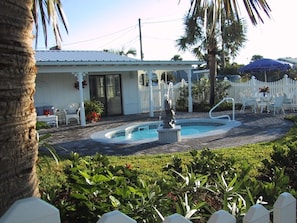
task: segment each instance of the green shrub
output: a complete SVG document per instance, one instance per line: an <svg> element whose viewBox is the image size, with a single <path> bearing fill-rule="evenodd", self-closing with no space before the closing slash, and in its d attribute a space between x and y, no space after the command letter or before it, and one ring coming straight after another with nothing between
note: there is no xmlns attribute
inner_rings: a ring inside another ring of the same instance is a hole
<svg viewBox="0 0 297 223"><path fill-rule="evenodd" d="M46 193L42 193L44 199L50 202L60 210L63 222L96 222L100 217L103 214L117 209L133 218L139 222L156 222L157 217L157 213L152 207L158 203L162 196L159 185L153 184L148 184L139 178L139 173L128 164L124 166L110 166L107 157L99 154L93 156L81 157L75 152L70 159L71 163L64 168L64 173L67 178L62 187L56 187ZM53 195L57 196L53 199L49 199Z"/></svg>
<svg viewBox="0 0 297 223"><path fill-rule="evenodd" d="M179 97L176 102L176 110L181 111L186 111L188 106L188 87L184 86L185 87L180 87L179 89L180 93Z"/></svg>
<svg viewBox="0 0 297 223"><path fill-rule="evenodd" d="M128 163L120 165L111 165L107 157L99 154L93 156L81 157L75 152L65 165L52 168L50 172L45 167L44 177L40 177L41 182L40 187L42 198L51 203L59 209L62 217L62 222L96 222L103 214L116 209L126 214L138 222L160 222L162 217L177 213L187 217L193 222L206 222L215 211L223 209L233 214L239 221L251 205L261 201L260 196L271 206L277 196L288 188L282 187L288 183L288 178L283 171L278 171L270 182L263 182L258 179L250 177L249 171L252 167L242 160L239 166L232 157L227 159L211 150L205 149L200 152L191 151L191 159L184 163L182 159L176 156L172 157L172 163L163 168L162 176L145 181L140 178L142 169L134 169L132 165ZM270 195L271 199L266 198Z"/></svg>
<svg viewBox="0 0 297 223"><path fill-rule="evenodd" d="M290 191L294 190L297 191L297 142L293 142L288 145L284 146L274 145L272 154L270 155L270 159L264 159L262 162L264 166L260 171L259 178L265 182L270 183L274 182L276 187L277 186L283 191Z"/></svg>
<svg viewBox="0 0 297 223"><path fill-rule="evenodd" d="M44 122L37 121L36 124L36 130L45 129L52 127L51 126Z"/></svg>
<svg viewBox="0 0 297 223"><path fill-rule="evenodd" d="M195 99L198 103L199 104L204 104L208 102L209 101L210 89L210 83L208 79L202 78L201 80L193 83L192 89L192 93L193 99ZM227 91L231 86L228 82L224 81L219 81L221 82L216 81L215 84L215 102L217 103L227 96L228 91Z"/></svg>
<svg viewBox="0 0 297 223"><path fill-rule="evenodd" d="M182 163L180 159L176 157L173 157L172 164L169 164L163 169L174 178L166 181L171 183L169 194L175 199L175 207L172 211L186 216L191 215L191 221L204 222L216 211L222 209L227 211L239 219L240 219L247 209L255 203L256 198L249 190L250 187L254 187L256 181L250 181L249 174L250 169L251 169L247 163L241 165L241 169L235 169L235 160L231 158L227 159L207 149L203 149L200 154L196 151L191 151L192 160L186 164L186 168L182 171ZM199 212L193 212L199 207ZM188 208L185 208L185 203L187 203Z"/></svg>
<svg viewBox="0 0 297 223"><path fill-rule="evenodd" d="M85 108L86 120L86 121L91 122L95 122L99 121L104 110L104 106L102 102L93 100L86 100L84 103Z"/></svg>
<svg viewBox="0 0 297 223"><path fill-rule="evenodd" d="M187 165L187 168L192 172L196 174L203 174L213 176L217 175L215 174L217 173L221 173L226 171L230 172L233 171L234 173L234 168L235 160L232 158L223 158L223 156L219 154L215 153L210 150L206 148L200 152L202 153L198 153L196 149L190 152L192 156L193 160Z"/></svg>

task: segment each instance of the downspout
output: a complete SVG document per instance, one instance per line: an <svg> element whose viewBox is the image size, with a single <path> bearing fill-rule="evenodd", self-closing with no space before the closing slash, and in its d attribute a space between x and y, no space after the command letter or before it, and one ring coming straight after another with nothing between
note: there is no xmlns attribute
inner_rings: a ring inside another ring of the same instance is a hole
<svg viewBox="0 0 297 223"><path fill-rule="evenodd" d="M193 107L192 92L192 83L191 79L192 75L192 71L190 68L188 71L187 69L188 83L188 112L191 113L193 112Z"/></svg>
<svg viewBox="0 0 297 223"><path fill-rule="evenodd" d="M84 105L83 88L82 81L83 83L83 78L85 75L85 73L83 72L75 72L74 74L77 78L77 80L79 84L79 88L80 104L80 116L81 126L86 126L85 111Z"/></svg>

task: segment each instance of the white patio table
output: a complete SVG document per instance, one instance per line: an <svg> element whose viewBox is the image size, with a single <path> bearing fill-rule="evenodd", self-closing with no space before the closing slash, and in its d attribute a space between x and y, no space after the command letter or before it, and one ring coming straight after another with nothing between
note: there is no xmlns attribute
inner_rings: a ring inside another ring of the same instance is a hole
<svg viewBox="0 0 297 223"><path fill-rule="evenodd" d="M260 113L264 113L263 112L265 109L266 111L272 99L272 96L268 95L264 96L262 96L257 100L258 102L258 106L260 109Z"/></svg>
<svg viewBox="0 0 297 223"><path fill-rule="evenodd" d="M43 115L41 116L37 116L37 121L44 122L50 125L55 125L58 129L58 116L54 115Z"/></svg>

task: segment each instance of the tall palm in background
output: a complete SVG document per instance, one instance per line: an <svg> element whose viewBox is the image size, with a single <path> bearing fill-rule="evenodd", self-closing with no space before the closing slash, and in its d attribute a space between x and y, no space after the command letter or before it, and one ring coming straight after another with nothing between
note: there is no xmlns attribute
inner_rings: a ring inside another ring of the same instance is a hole
<svg viewBox="0 0 297 223"><path fill-rule="evenodd" d="M235 58L239 53L240 49L242 48L244 44L247 40L246 31L247 31L246 26L246 24L244 20L236 20L225 19L221 20L226 22L225 23L221 23L221 45L220 50L218 53L220 70L224 69L228 63L229 63L231 58Z"/></svg>
<svg viewBox="0 0 297 223"><path fill-rule="evenodd" d="M35 20L35 31L38 31L38 19L37 15L40 15L44 32L46 37L48 25L52 26L58 45L60 40L60 32L58 28L58 16L65 18L59 0L1 0L0 3L0 105L0 199L0 217L6 211L13 202L21 198L33 196L39 196L38 186L38 182L36 174L36 163L38 155L38 145L36 129L36 115L34 103L35 81L37 69L35 65L34 50L32 49L33 33L33 25ZM66 25L65 19L62 19L63 24ZM47 43L47 37L44 42Z"/></svg>
<svg viewBox="0 0 297 223"><path fill-rule="evenodd" d="M174 55L171 59L171 61L181 61L184 59L179 55L178 54Z"/></svg>
<svg viewBox="0 0 297 223"><path fill-rule="evenodd" d="M194 17L186 17L185 20L185 34L178 40L178 44L181 49L185 50L190 48L196 57L203 60L207 62L207 67L210 71L210 95L209 102L212 106L215 100L214 96L215 86L215 79L219 60L218 56L220 56L221 66L224 66L226 58L231 56L233 57L237 55L239 49L243 44L246 38L242 31L243 30L243 26L241 22L234 19L225 19L226 17L222 15L223 21L217 21L216 27L213 31L213 17L212 12L214 9L214 7L210 7L206 13L201 7L200 10L200 16L196 18ZM221 14L225 14L224 10Z"/></svg>
<svg viewBox="0 0 297 223"><path fill-rule="evenodd" d="M113 49L105 49L102 51L107 52L108 52L123 56L127 56L131 55L132 56L136 56L137 54L137 53L136 49L132 48L130 48L127 50L125 50L124 46L121 50Z"/></svg>
<svg viewBox="0 0 297 223"><path fill-rule="evenodd" d="M225 61L226 48L230 48L227 50L235 55L239 48L245 40L244 35L234 35L233 30L236 26L236 30L244 27L239 17L239 6L237 1L227 0L192 0L191 5L185 20L185 34L178 41L178 46L182 49L186 49L190 46L197 45L193 50L194 54L199 58L207 61L210 74L210 97L209 101L210 105L213 105L215 101L215 88L214 90L215 82L215 78L217 70L217 64L216 55L221 54L223 65ZM260 12L263 11L270 18L270 9L265 0L243 0L244 5L251 21L255 26L259 21L264 22ZM222 44L222 49L219 49L219 44L221 40ZM233 37L237 37L236 41ZM232 40L232 45L227 43L231 43ZM242 31L241 34L245 34Z"/></svg>

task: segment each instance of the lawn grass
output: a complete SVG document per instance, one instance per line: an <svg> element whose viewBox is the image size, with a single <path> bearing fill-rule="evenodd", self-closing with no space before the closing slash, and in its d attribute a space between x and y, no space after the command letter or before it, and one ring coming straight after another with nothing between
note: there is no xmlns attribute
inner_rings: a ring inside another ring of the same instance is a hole
<svg viewBox="0 0 297 223"><path fill-rule="evenodd" d="M115 166L126 166L128 163L132 169L137 170L137 177L149 184L153 184L158 180L169 180L170 178L167 171L161 171L168 163L172 163L173 156L182 160L183 173L186 174L186 165L190 163L193 159L190 152L184 152L180 153L151 155L111 156L107 156L110 165ZM57 165L53 158L48 155L40 155L37 169L39 181L39 188L41 196L59 197L59 194L62 188L67 188L68 182L67 178L69 177L64 171L66 166L73 165L69 159L61 159ZM273 150L274 143L257 143L259 144L254 144L237 147L210 150L213 152L221 155L227 159L231 157L236 160L234 168L239 172L247 161L251 169L248 174L250 178L253 178L259 174L259 170L262 166L262 160L266 158L270 158L270 155ZM199 154L202 150L197 152Z"/></svg>
<svg viewBox="0 0 297 223"><path fill-rule="evenodd" d="M193 160L190 152L181 152L179 153L166 154L150 155L140 155L118 156L107 156L109 161L110 165L115 166L124 166L128 164L139 172L141 178L145 180L158 179L166 177L166 173L161 170L169 163L172 163L173 156L181 159L183 168ZM222 155L225 159L232 158L236 160L235 167L236 169L240 169L243 163L247 162L251 167L250 177L257 176L258 169L262 167L261 161L266 158L268 158L273 150L273 143L256 143L258 144L244 145L246 146L215 149L211 151L213 152ZM54 179L57 175L62 174L62 170L64 165L69 165L70 163L68 159L62 159L57 167L49 167L52 166L56 166L56 165L51 157L41 155L40 160L42 166L48 166L45 168L41 168L39 171L39 175L45 175L46 184L50 184L51 180L55 181ZM62 179L66 176L60 176Z"/></svg>
<svg viewBox="0 0 297 223"><path fill-rule="evenodd" d="M190 152L183 152L181 153L166 154L150 155L143 155L117 156L108 156L111 165L122 165L131 164L133 169L134 167L141 172L145 176L154 178L155 177L163 177L162 168L165 167L167 163L172 163L172 158L177 157L181 159L184 167L188 163L193 160ZM215 149L211 151L221 155L225 158L234 158L236 161L236 168L240 168L243 162L248 162L252 167L251 176L256 176L258 168L262 167L261 161L266 158L269 158L269 156L272 151L273 143L256 143L258 144L245 145L245 146Z"/></svg>

